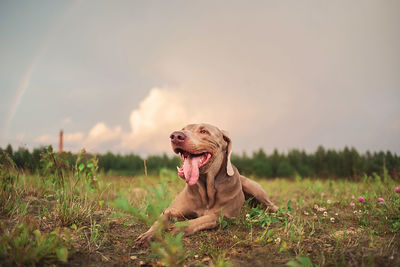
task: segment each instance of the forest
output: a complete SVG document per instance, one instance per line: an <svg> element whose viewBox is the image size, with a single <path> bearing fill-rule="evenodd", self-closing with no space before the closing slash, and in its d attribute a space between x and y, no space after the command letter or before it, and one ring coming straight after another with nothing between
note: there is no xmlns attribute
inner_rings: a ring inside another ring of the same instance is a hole
<svg viewBox="0 0 400 267"><path fill-rule="evenodd" d="M303 150L294 149L284 153L275 149L272 154L268 154L261 148L249 155L245 153L232 155L232 163L237 167L241 174L261 178L288 177L288 178L299 177L330 179L349 179L357 181L365 175L369 176L380 175L389 175L396 180L400 180L400 156L389 151L372 152L368 151L362 154L355 149L346 147L342 150L326 149L320 145L314 153L308 153ZM95 156L97 158L100 171L110 175L134 176L148 173L158 175L161 169L168 169L175 170L181 163L180 158L176 156L160 155L150 155L145 158L133 153L124 155L109 153L92 155L84 153L86 160ZM7 153L20 169L34 174L41 170L41 155L46 151L46 147L35 148L31 151L22 147L14 149L9 145L4 149L0 147L0 154ZM76 161L78 155L70 152L62 152L61 156L72 166Z"/></svg>

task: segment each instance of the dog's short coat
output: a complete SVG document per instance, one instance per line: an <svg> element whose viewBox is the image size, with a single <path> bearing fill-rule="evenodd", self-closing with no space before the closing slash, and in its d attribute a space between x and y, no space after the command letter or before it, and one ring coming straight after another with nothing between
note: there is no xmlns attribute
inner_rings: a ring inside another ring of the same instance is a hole
<svg viewBox="0 0 400 267"><path fill-rule="evenodd" d="M238 216L246 198L251 197L269 210L274 212L279 209L268 198L265 192L259 184L239 174L238 170L232 165L230 159L232 148L232 143L226 132L221 130L214 126L207 124L189 124L181 130L173 132L170 136L172 148L176 154L180 154L183 162L182 167L178 169L178 176L186 180L186 185L182 192L178 195L170 206L164 211L162 215L165 219L180 218L191 218L184 230L185 235L190 235L200 230L213 228L217 226L218 217L222 214L229 218ZM157 228L156 222L149 230L138 237L136 241L139 244L147 243L153 236Z"/></svg>

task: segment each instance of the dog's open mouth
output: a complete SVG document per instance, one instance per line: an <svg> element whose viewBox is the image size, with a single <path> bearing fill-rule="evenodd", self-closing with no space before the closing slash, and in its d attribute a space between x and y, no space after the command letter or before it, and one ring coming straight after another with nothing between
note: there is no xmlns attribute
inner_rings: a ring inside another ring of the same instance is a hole
<svg viewBox="0 0 400 267"><path fill-rule="evenodd" d="M197 183L199 176L200 171L198 170L209 162L212 155L211 153L207 152L202 153L198 154L192 154L186 151L179 149L176 152L180 154L182 160L182 164L181 168L177 167L178 171L178 176L186 180L186 181L189 185L193 185Z"/></svg>

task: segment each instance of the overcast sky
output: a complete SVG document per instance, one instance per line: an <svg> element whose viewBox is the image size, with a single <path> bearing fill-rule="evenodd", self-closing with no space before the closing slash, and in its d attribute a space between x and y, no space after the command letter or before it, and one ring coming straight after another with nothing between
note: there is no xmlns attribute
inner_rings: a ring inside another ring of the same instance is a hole
<svg viewBox="0 0 400 267"><path fill-rule="evenodd" d="M296 148L312 152L320 145L329 148L342 149L346 146L353 146L362 152L384 150L400 153L400 1L367 1L140 1L0 1L0 146L4 148L9 143L30 148L48 144L57 145L59 129L64 129L65 149L75 152L83 147L92 152L112 152L150 154L170 151L169 133L192 122L208 122L228 131L233 141L234 153L251 152L262 147L269 153L275 148L281 151Z"/></svg>

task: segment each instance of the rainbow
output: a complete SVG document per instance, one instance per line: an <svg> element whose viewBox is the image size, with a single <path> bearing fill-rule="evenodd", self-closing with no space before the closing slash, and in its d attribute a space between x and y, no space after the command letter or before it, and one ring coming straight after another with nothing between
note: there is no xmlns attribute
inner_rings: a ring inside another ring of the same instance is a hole
<svg viewBox="0 0 400 267"><path fill-rule="evenodd" d="M13 118L24 94L29 85L31 79L32 73L36 64L42 53L37 53L33 61L25 72L22 78L18 84L19 84L17 88L16 93L12 101L8 112L6 118L5 122L1 136L5 139L7 135L8 131L9 128Z"/></svg>
<svg viewBox="0 0 400 267"><path fill-rule="evenodd" d="M32 75L37 64L40 60L46 50L50 39L54 32L58 29L61 24L69 15L76 7L82 0L77 0L70 5L65 11L58 21L47 34L32 61L28 66L21 79L18 84L15 95L11 103L4 123L3 130L0 135L0 138L4 140L7 138L8 131L22 98L26 90L29 86Z"/></svg>

